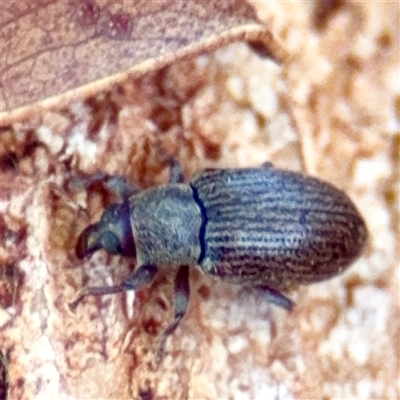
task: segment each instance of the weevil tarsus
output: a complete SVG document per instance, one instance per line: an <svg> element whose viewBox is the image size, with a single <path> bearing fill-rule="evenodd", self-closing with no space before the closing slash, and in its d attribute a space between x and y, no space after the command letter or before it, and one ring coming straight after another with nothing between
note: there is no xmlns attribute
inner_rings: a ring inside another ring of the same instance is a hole
<svg viewBox="0 0 400 400"><path fill-rule="evenodd" d="M189 266L184 265L184 266L179 267L175 280L174 295L174 319L172 323L167 327L163 333L156 356L156 364L160 363L163 357L167 339L173 334L178 327L182 319L185 315L187 311L188 307L190 294L189 277Z"/></svg>
<svg viewBox="0 0 400 400"><path fill-rule="evenodd" d="M279 291L268 286L264 285L257 285L255 288L262 292L262 294L266 297L267 301L278 306L283 308L289 311L293 309L294 305L294 302Z"/></svg>
<svg viewBox="0 0 400 400"><path fill-rule="evenodd" d="M108 286L90 287L86 288L81 291L76 299L72 302L68 304L70 311L75 312L77 308L84 298L89 295L92 296L102 296L106 295L119 293L127 290L123 288L122 285L116 285L114 286Z"/></svg>

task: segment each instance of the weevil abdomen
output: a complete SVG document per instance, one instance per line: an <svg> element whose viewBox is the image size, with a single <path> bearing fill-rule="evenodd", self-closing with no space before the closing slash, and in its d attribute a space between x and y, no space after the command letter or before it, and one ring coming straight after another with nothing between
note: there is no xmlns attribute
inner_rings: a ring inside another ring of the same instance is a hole
<svg viewBox="0 0 400 400"><path fill-rule="evenodd" d="M200 267L206 273L212 274L222 279L240 283L264 283L274 288L284 288L294 284L320 281L338 274L349 265L360 253L366 241L367 229L359 213L347 195L329 184L308 176L267 166L263 168L206 170L197 175L190 183L201 203L206 219L203 244L203 258L199 260Z"/></svg>

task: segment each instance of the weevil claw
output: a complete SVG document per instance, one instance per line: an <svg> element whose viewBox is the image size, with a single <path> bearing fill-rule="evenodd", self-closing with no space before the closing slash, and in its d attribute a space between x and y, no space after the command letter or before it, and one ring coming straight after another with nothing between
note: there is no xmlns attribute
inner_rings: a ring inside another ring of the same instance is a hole
<svg viewBox="0 0 400 400"><path fill-rule="evenodd" d="M74 301L68 304L69 310L73 313L75 313L78 306L82 301L85 296L84 292L83 294L82 292Z"/></svg>

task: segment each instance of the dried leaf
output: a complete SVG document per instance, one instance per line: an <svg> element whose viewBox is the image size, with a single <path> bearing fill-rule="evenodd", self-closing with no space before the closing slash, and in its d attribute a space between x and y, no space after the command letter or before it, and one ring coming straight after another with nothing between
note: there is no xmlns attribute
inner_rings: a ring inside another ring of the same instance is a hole
<svg viewBox="0 0 400 400"><path fill-rule="evenodd" d="M213 50L228 43L241 40L269 43L270 50L278 59L282 52L276 44L272 44L269 32L257 22L253 8L243 1L204 1L198 0L176 1L154 1L132 0L127 2L90 0L80 2L68 1L16 1L1 2L2 26L1 100L0 115L3 125L32 109L28 106L40 101L43 107L65 105L68 101L96 93L111 83L123 81L128 76L139 76L147 72L172 63L176 60Z"/></svg>

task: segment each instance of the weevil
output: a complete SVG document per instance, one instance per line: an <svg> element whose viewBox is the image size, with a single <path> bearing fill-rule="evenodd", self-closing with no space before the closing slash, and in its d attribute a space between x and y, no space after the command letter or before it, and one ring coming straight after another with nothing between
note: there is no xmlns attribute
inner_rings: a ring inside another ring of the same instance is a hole
<svg viewBox="0 0 400 400"><path fill-rule="evenodd" d="M170 183L142 191L137 187L120 177L109 178L109 186L122 197L123 203L109 206L102 215L100 222L87 227L80 236L76 248L77 258L83 258L102 248L112 254L136 258L136 269L120 285L105 287L90 287L83 290L77 300L70 304L71 309L75 309L85 295L102 295L139 289L150 284L157 273L160 264L178 267L175 283L174 298L174 320L164 331L156 358L161 359L167 338L174 332L187 311L190 293L189 284L189 266L196 266L204 273L225 281L250 286L266 295L268 300L288 310L295 304L283 292L296 285L321 281L337 275L346 269L360 254L367 240L368 234L364 221L354 204L345 193L324 181L295 172L277 169L269 162L258 168L208 169L199 172L188 184L184 183L179 164L174 161L171 165Z"/></svg>

